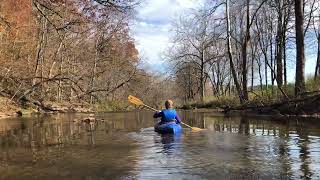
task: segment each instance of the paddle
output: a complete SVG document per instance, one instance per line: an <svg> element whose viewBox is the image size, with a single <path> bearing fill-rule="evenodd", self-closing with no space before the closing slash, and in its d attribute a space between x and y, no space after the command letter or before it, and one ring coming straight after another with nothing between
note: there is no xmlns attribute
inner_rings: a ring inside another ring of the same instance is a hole
<svg viewBox="0 0 320 180"><path fill-rule="evenodd" d="M158 111L158 110L147 105L143 103L143 101L131 95L128 96L128 101L133 104L140 106L143 106L154 111ZM190 128L194 131L200 131L204 129L202 129L197 127L193 127L189 125L182 122L180 123Z"/></svg>

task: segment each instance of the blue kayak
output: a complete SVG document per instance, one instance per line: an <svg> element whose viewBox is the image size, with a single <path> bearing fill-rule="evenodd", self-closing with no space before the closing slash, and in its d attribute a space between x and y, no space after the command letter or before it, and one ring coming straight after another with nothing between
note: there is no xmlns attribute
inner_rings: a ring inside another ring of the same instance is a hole
<svg viewBox="0 0 320 180"><path fill-rule="evenodd" d="M157 132L161 134L177 134L181 132L182 132L182 126L181 128L180 124L176 124L175 122L171 122L169 123L161 124L157 123L154 128L155 128L155 132Z"/></svg>

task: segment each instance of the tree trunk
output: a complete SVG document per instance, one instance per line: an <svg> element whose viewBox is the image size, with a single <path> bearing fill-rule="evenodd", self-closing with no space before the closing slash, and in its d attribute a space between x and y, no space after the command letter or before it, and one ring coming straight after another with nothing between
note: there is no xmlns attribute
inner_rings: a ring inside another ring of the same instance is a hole
<svg viewBox="0 0 320 180"><path fill-rule="evenodd" d="M58 84L57 96L57 100L60 101L61 99L61 79L59 79ZM55 64L56 57L57 57L61 50L63 43L62 39L61 42L60 41L59 46L54 56L54 61L53 65ZM62 73L62 69L63 57L61 54L60 69L59 67L60 73L59 71L60 76ZM50 70L49 77L50 79L52 71ZM52 67L51 69L53 69L53 66Z"/></svg>
<svg viewBox="0 0 320 180"><path fill-rule="evenodd" d="M251 62L251 89L250 87L251 91L253 91L254 81L254 57L252 57Z"/></svg>
<svg viewBox="0 0 320 180"><path fill-rule="evenodd" d="M204 74L205 76L204 71L204 52L202 52L201 63L201 68L200 83L200 98L202 103L204 101L205 91L205 82L204 84L205 79Z"/></svg>
<svg viewBox="0 0 320 180"><path fill-rule="evenodd" d="M62 90L61 85L62 87L62 82L59 78L58 85L57 99L58 101L62 100L61 95ZM63 58L65 57L61 56L60 66L59 70L60 72L58 73L62 74L63 70Z"/></svg>
<svg viewBox="0 0 320 180"><path fill-rule="evenodd" d="M272 96L274 93L274 74L273 74L271 69L273 69L273 49L272 38L270 41L270 61L271 65L270 70L271 79L271 83L272 87L271 85Z"/></svg>
<svg viewBox="0 0 320 180"><path fill-rule="evenodd" d="M282 1L278 1L278 23L277 27L276 44L276 57L275 61L276 65L276 71L277 85L280 87L282 87L283 83L283 65L282 61L283 53L283 12L282 7L283 9Z"/></svg>
<svg viewBox="0 0 320 180"><path fill-rule="evenodd" d="M95 46L96 50L95 55L93 67L91 80L90 87L90 91L92 91L94 89L95 85L95 80L97 68L98 58L98 50L99 38L100 38L98 35L97 41ZM90 95L90 104L93 104L93 98L92 93L94 92L91 92Z"/></svg>
<svg viewBox="0 0 320 180"><path fill-rule="evenodd" d="M246 32L244 42L242 46L242 82L243 80L242 84L243 98L244 100L248 100L247 80L247 49L248 43L250 39L250 24L249 26L250 20L250 15L249 6L250 0L247 0L247 13L246 18Z"/></svg>
<svg viewBox="0 0 320 180"><path fill-rule="evenodd" d="M238 81L237 75L233 61L232 50L231 44L230 27L229 10L229 0L226 0L226 10L227 28L227 39L228 53L230 65L231 70L234 82L235 86L236 84L236 88L240 101L240 103L243 104L243 97L239 82Z"/></svg>
<svg viewBox="0 0 320 180"><path fill-rule="evenodd" d="M283 49L283 44L282 39L283 39L281 34L279 34L279 36L277 38L277 49L276 62L277 72L276 77L279 83L280 84L276 84L280 87L282 87L283 83L283 66L282 59L283 51L282 53ZM277 30L280 31L282 30Z"/></svg>
<svg viewBox="0 0 320 180"><path fill-rule="evenodd" d="M34 77L36 77L38 76L39 68L41 71L41 62L43 54L44 43L45 39L46 24L47 20L43 20L42 18L40 19L38 37L39 39L37 45L37 52L35 60L36 62L34 74ZM33 85L37 83L37 78L34 78L32 84Z"/></svg>
<svg viewBox="0 0 320 180"><path fill-rule="evenodd" d="M287 86L287 69L286 65L287 67L287 63L286 60L287 62L286 55L286 36L284 31L283 42L283 71L284 81L284 85Z"/></svg>
<svg viewBox="0 0 320 180"><path fill-rule="evenodd" d="M304 26L303 28L304 22L303 5L303 1L301 0L295 0L295 19L296 39L296 72L295 91L295 95L297 96L303 92L305 91L305 79L304 75L305 63L304 41Z"/></svg>
<svg viewBox="0 0 320 180"><path fill-rule="evenodd" d="M215 64L217 64L217 95L219 96L223 90L221 88L221 83L222 85L221 78L220 65L220 61L219 61Z"/></svg>
<svg viewBox="0 0 320 180"><path fill-rule="evenodd" d="M317 79L315 78L320 77L320 31L317 38L318 43L317 58L316 66L315 71L314 79Z"/></svg>
<svg viewBox="0 0 320 180"><path fill-rule="evenodd" d="M263 82L262 74L261 70L262 72L261 68L262 64L260 58L261 57L257 57L256 62L257 60L258 70L259 75L260 89L263 96Z"/></svg>
<svg viewBox="0 0 320 180"><path fill-rule="evenodd" d="M190 100L194 98L193 95L193 90L192 81L191 68L189 64L188 69L189 70L188 77L188 81L189 79L188 84L188 98L186 99Z"/></svg>
<svg viewBox="0 0 320 180"><path fill-rule="evenodd" d="M268 62L268 58L266 53L264 53L265 60L264 64L265 72L265 86L267 92L268 90L268 64L267 66ZM268 52L268 50L266 47L266 52Z"/></svg>

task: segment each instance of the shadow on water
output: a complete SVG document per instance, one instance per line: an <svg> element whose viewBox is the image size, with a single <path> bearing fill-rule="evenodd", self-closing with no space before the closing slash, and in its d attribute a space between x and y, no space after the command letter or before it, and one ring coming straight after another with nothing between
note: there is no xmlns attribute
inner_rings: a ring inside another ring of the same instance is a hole
<svg viewBox="0 0 320 180"><path fill-rule="evenodd" d="M112 113L98 114L96 117L106 119L102 122L82 123L74 120L88 116L81 114L61 114L28 118L19 118L0 120L0 179L118 179L320 179L320 121L311 119L283 119L279 120L266 118L228 117L210 113L179 112L185 123L208 130L195 133L186 128L183 133L175 135L161 135L153 131L154 122L151 112L129 112L127 113Z"/></svg>

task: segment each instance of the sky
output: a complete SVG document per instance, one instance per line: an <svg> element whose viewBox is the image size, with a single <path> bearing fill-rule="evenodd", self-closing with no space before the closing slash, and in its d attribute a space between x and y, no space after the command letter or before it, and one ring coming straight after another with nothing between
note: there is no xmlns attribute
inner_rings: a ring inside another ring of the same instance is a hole
<svg viewBox="0 0 320 180"><path fill-rule="evenodd" d="M166 50L170 42L170 37L172 37L170 31L172 27L172 22L174 19L176 17L184 11L195 7L203 1L201 0L145 0L140 6L137 10L138 14L135 22L132 28L133 36L136 42L138 50L144 61L143 66L151 71L164 72L165 70L166 64L164 60L161 56Z"/></svg>
<svg viewBox="0 0 320 180"><path fill-rule="evenodd" d="M172 23L176 17L180 14L192 8L195 8L203 4L204 0L145 0L137 9L137 16L135 21L132 27L132 33L136 43L138 49L141 56L143 60L142 67L150 72L156 72L161 73L166 72L166 68L167 64L161 56L166 50L169 45L172 34L170 31L172 27ZM306 67L305 71L308 76L314 73L316 59L315 54L311 55L306 49ZM295 63L291 62L288 62L288 82L294 82L294 76L291 76L291 74L295 74ZM307 48L311 44L306 44Z"/></svg>

